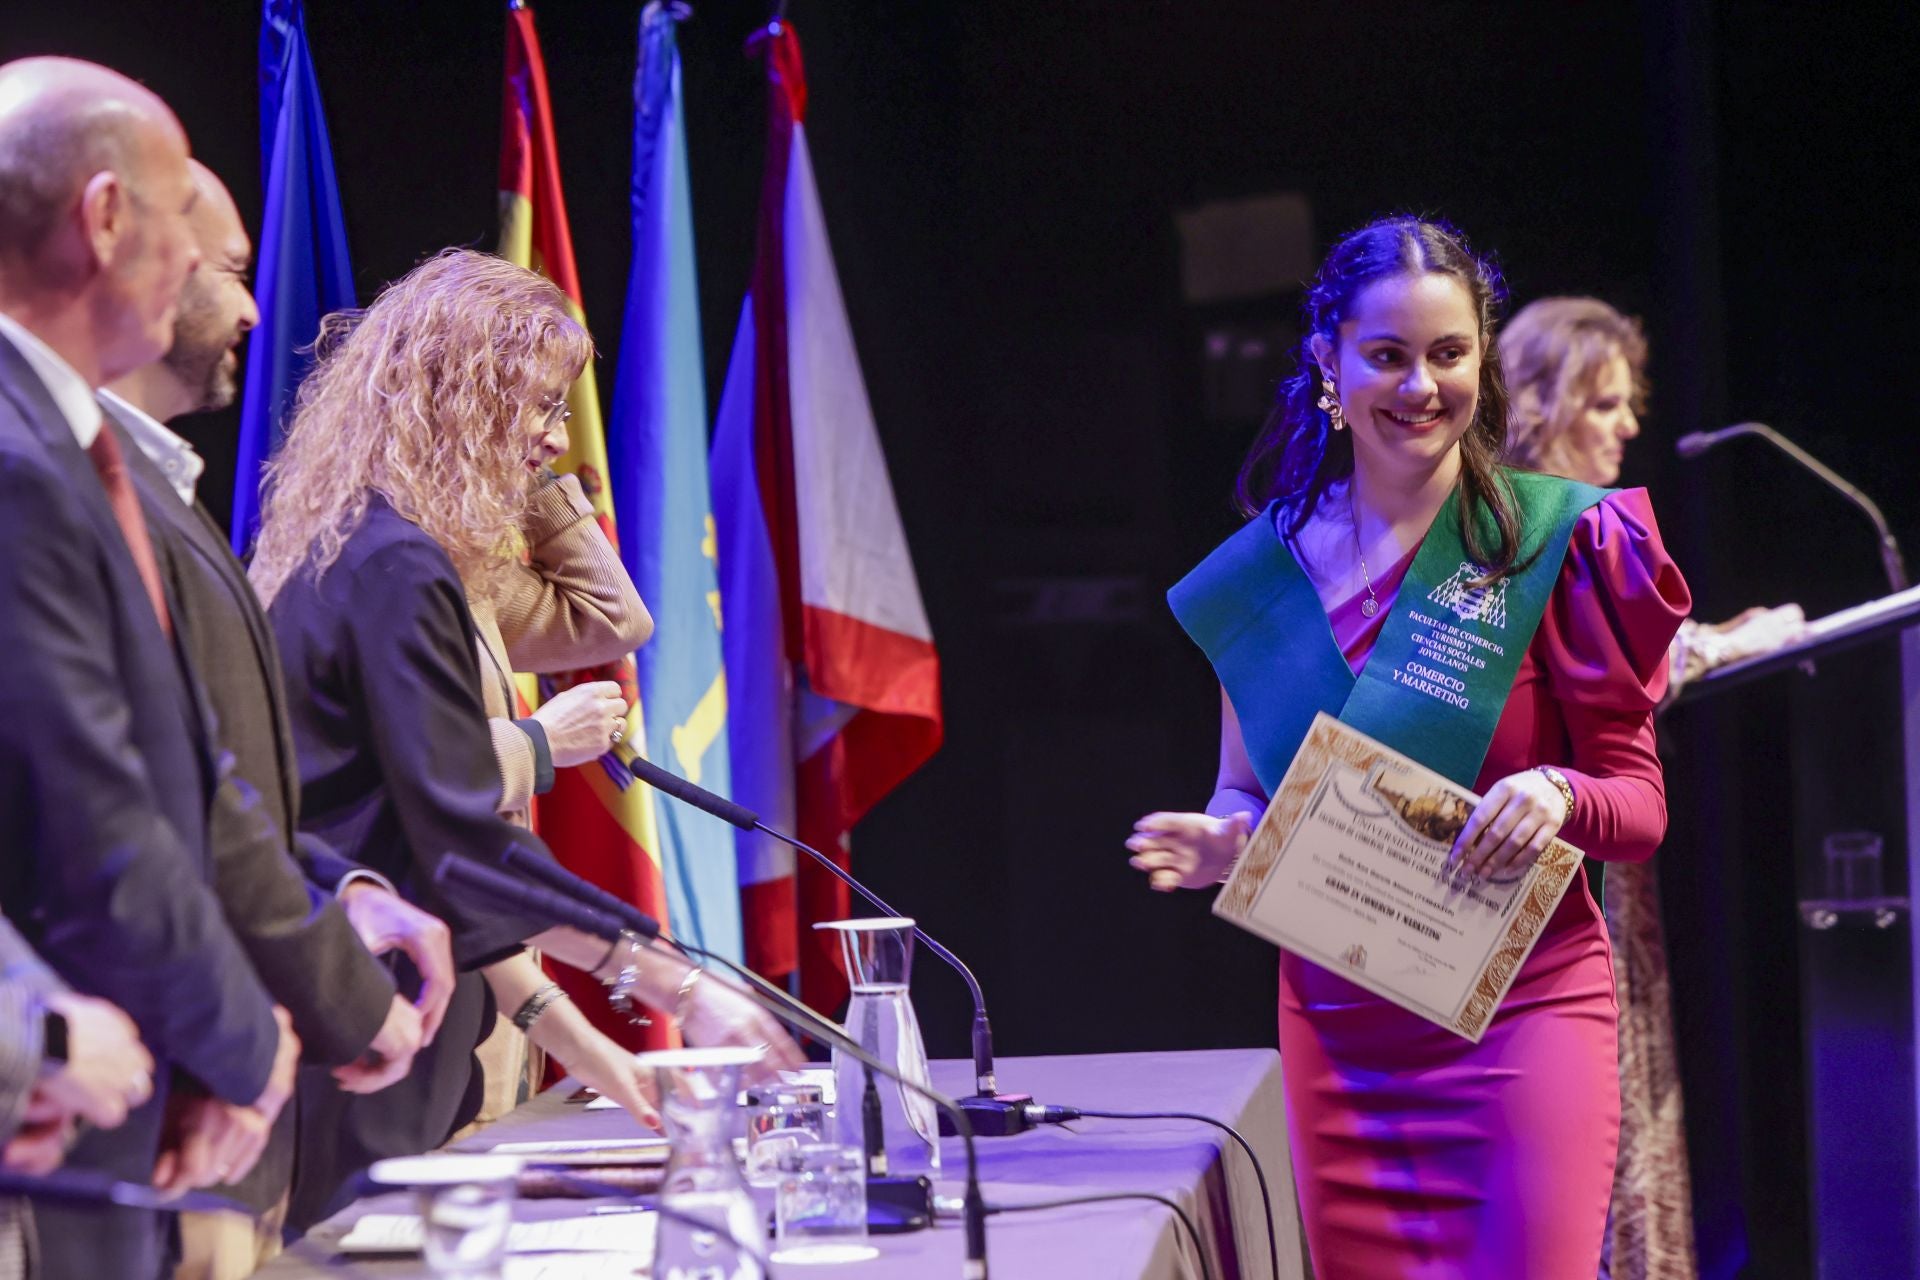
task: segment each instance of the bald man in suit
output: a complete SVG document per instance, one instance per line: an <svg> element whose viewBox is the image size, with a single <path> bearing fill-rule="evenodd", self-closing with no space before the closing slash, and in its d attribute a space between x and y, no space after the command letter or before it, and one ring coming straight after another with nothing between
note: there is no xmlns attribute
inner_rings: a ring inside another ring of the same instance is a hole
<svg viewBox="0 0 1920 1280"><path fill-rule="evenodd" d="M117 1129L85 1132L67 1162L131 1181L148 1181L159 1156L167 1095L188 1089L204 1100L191 1122L228 1177L250 1168L291 1091L300 1048L286 1012L276 1008L213 894L206 820L222 781L202 701L175 648L168 600L115 436L104 430L95 389L159 357L170 345L181 292L200 257L187 217L196 199L180 124L153 93L105 68L65 59L30 58L0 66L0 546L0 793L0 907L50 967L77 990L110 1000L131 1015L158 1065L153 1095ZM162 1222L149 1210L40 1206L43 1274L51 1280L150 1280L164 1270Z"/></svg>

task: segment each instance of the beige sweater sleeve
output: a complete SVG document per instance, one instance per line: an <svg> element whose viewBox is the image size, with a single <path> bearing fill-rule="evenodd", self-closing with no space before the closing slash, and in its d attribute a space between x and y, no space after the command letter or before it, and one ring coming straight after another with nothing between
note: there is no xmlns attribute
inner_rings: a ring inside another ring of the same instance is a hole
<svg viewBox="0 0 1920 1280"><path fill-rule="evenodd" d="M577 478L569 475L536 491L524 531L530 550L530 563L516 566L496 581L493 593L498 624L515 671L538 673L575 670L614 661L643 644L652 633L652 620L615 551L601 530Z"/></svg>
<svg viewBox="0 0 1920 1280"><path fill-rule="evenodd" d="M535 748L528 734L509 719L491 718L488 722L502 787L496 810L501 815L512 815L527 809L533 796L536 777Z"/></svg>

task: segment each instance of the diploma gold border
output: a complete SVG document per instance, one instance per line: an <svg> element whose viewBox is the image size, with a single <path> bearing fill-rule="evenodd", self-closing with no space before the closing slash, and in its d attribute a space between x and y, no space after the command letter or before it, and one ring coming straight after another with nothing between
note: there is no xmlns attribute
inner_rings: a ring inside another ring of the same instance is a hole
<svg viewBox="0 0 1920 1280"><path fill-rule="evenodd" d="M1255 899L1330 766L1340 762L1367 774L1382 760L1432 777L1437 783L1477 804L1480 798L1323 712L1318 714L1248 845L1213 904L1213 913L1241 927L1250 927ZM1432 1017L1427 1011L1406 1006L1372 982L1356 982L1382 997L1474 1042L1478 1042L1581 864L1582 852L1557 839L1537 858L1525 899L1511 917L1507 931L1475 977L1471 992L1458 1015L1450 1021Z"/></svg>

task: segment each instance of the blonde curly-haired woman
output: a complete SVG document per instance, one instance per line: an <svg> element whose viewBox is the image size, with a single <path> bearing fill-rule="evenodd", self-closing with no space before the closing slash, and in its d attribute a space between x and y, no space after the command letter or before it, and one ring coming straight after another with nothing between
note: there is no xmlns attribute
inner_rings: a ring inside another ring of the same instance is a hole
<svg viewBox="0 0 1920 1280"><path fill-rule="evenodd" d="M511 842L541 848L532 834L500 814L504 780L488 709L482 614L525 584L527 539L565 395L591 354L591 342L550 282L489 255L453 249L420 265L359 315L329 317L283 448L273 464L251 576L273 621L286 673L303 786L303 827L395 883L406 896L447 919L463 974L435 1045L423 1051L409 1080L377 1096L346 1097L318 1079L303 1083L301 1152L290 1222L298 1229L326 1216L352 1175L380 1156L429 1150L480 1112L485 1082L472 1053L494 1027L495 1002L574 1075L650 1122L653 1114L632 1059L551 989L521 944L532 943L564 963L610 977L629 965L638 970L640 997L673 1015L693 1043L771 1044L770 1066L795 1065L799 1056L781 1030L733 989L661 953L620 948L440 895L431 875L445 851L493 859Z"/></svg>

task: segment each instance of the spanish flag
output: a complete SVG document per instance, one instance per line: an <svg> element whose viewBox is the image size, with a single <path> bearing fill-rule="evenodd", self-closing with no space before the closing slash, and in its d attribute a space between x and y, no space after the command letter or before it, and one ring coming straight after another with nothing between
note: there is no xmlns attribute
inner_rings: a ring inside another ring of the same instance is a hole
<svg viewBox="0 0 1920 1280"><path fill-rule="evenodd" d="M584 323L581 294L561 184L546 74L530 7L516 0L508 8L500 184L501 233L499 255L551 279L568 296L573 314ZM665 922L667 912L652 791L640 784L621 788L604 770L590 765L557 771L554 788L536 806L536 829L564 865ZM571 448L556 469L577 475L610 542L618 546L608 474L606 439L594 372L590 364L569 392ZM574 969L555 965L553 976L598 1027L622 1044L635 1050L668 1046L673 1040L665 1018L639 1027L611 1008L596 981ZM623 739L636 745L647 742L631 655L616 664L554 679L559 688L584 680L617 680L632 709ZM536 693L523 681L522 696L534 702Z"/></svg>

